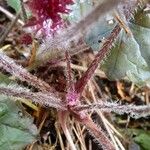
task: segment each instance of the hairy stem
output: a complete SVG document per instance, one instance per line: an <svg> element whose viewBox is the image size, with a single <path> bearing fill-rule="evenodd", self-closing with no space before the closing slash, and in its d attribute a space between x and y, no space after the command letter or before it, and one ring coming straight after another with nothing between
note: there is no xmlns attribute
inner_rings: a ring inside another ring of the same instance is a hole
<svg viewBox="0 0 150 150"><path fill-rule="evenodd" d="M75 89L77 92L78 93L82 94L82 93L84 89L87 84L87 83L93 75L96 69L98 68L99 62L101 62L103 59L108 53L113 43L117 37L120 32L121 28L120 29L119 25L116 25L116 26L113 30L109 37L108 37L106 41L103 45L103 46L99 51L95 57L95 58L87 70L83 75L77 82L75 85Z"/></svg>
<svg viewBox="0 0 150 150"><path fill-rule="evenodd" d="M68 84L67 87L66 102L68 106L72 106L76 104L76 100L75 102L77 96L75 91L74 90L74 86L72 77L71 72L70 56L68 52L66 52L66 56L67 66L67 80Z"/></svg>
<svg viewBox="0 0 150 150"><path fill-rule="evenodd" d="M86 126L86 127L89 131L90 133L95 139L100 144L104 150L115 150L114 146L105 134L101 129L101 128L96 125L89 116L84 117L79 119L75 118L82 123L82 124Z"/></svg>
<svg viewBox="0 0 150 150"><path fill-rule="evenodd" d="M132 117L137 118L141 117L145 117L149 115L150 115L150 105L137 106L133 105L122 105L115 103L105 102L105 103L103 102L99 102L101 103L97 103L89 105L78 106L75 108L79 111L85 110L89 111L90 110L95 110L100 109L101 111L110 112L114 112L120 114L128 114Z"/></svg>
<svg viewBox="0 0 150 150"><path fill-rule="evenodd" d="M45 94L41 92L34 93L29 91L28 89L22 88L17 85L13 86L15 85L10 86L4 85L0 85L0 94L5 94L3 95L11 96L19 98L24 98L28 100L32 100L32 101L42 105L45 106L47 106L57 108L63 110L65 110L65 106L62 103L60 99L56 98L54 94Z"/></svg>
<svg viewBox="0 0 150 150"><path fill-rule="evenodd" d="M16 64L13 60L14 59L9 58L9 57L2 53L0 53L0 68L2 68L8 72L16 77L18 77L21 81L25 81L29 84L37 88L42 91L53 91L55 90L51 87L45 82L40 79L39 79L35 76L31 74L25 69L24 69L20 66Z"/></svg>
<svg viewBox="0 0 150 150"><path fill-rule="evenodd" d="M69 91L71 88L73 79L71 73L71 61L70 56L67 50L66 52L66 58L67 64L66 71L67 85L67 90Z"/></svg>

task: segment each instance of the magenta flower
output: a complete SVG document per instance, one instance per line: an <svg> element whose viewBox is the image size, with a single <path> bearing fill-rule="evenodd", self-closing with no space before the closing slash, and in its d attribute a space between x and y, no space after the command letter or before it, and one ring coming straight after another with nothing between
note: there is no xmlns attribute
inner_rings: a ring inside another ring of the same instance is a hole
<svg viewBox="0 0 150 150"><path fill-rule="evenodd" d="M44 20L45 21L46 21L50 19L52 21L52 25L51 23L50 27L52 30L52 31L56 30L56 27L59 27L63 25L63 21L61 17L61 14L68 14L71 10L67 8L67 5L71 5L73 4L73 0L30 0L27 5L32 12L34 19L35 20L30 21L26 24L30 26L32 23L32 25L36 25L42 27L43 27Z"/></svg>

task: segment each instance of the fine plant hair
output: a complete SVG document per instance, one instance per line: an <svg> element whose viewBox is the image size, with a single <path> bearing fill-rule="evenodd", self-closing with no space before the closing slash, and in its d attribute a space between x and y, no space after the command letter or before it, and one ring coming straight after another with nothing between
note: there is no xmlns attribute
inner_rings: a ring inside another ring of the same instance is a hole
<svg viewBox="0 0 150 150"><path fill-rule="evenodd" d="M59 98L54 95L56 94L51 93L47 93L47 94L40 92L32 92L28 89L27 89L24 87L22 87L16 84L15 85L13 84L8 85L2 84L0 86L0 93L5 95L14 97L19 98L23 98L32 100L34 102L45 106L52 107L59 109L64 109L65 111L65 106L64 108L63 104Z"/></svg>
<svg viewBox="0 0 150 150"><path fill-rule="evenodd" d="M99 102L98 103L88 104L90 105L85 105L77 106L77 108L75 109L82 111L94 111L99 109L103 112L114 112L121 115L123 114L127 114L133 118L139 119L137 118L139 118L148 116L150 113L150 105L137 106L132 104L128 105L129 104L125 105L122 105L117 103L107 102L103 102L99 100Z"/></svg>
<svg viewBox="0 0 150 150"><path fill-rule="evenodd" d="M70 115L77 121L84 125L94 138L100 144L104 150L115 150L115 147L112 142L102 129L97 124L93 122L88 112L95 110L101 110L105 112L114 112L119 114L123 114L125 113L131 116L136 118L141 117L145 117L150 115L150 106L147 106L123 105L115 103L105 102L99 102L88 105L86 104L82 104L81 97L84 89L88 82L92 77L95 71L98 67L100 63L110 51L120 32L122 28L118 23L112 31L108 37L104 42L101 48L95 56L94 60L92 62L85 73L75 82L73 79L71 69L71 58L68 49L64 45L64 56L67 64L66 71L67 84L66 91L67 91L63 96L51 86L47 83L41 79L30 73L24 68L20 66L11 58L10 58L3 53L0 53L0 68L5 70L7 72L21 80L26 82L36 88L38 92L31 91L24 87L16 88L16 86L10 85L6 86L7 85L0 85L0 93L8 96L17 97L28 99L45 107L49 107L56 108L58 113L58 119L64 133L72 150L77 150L69 132L69 127L67 123L67 120ZM65 40L73 39L74 35L80 33L82 29L86 31L91 24L99 18L99 13L102 9L103 13L102 14L106 13L107 9L110 10L118 6L121 1L119 0L112 0L111 4L110 1L106 0L103 4L99 4L95 9L82 20L74 26L64 32ZM65 43L64 38L58 38L58 41L55 37L53 40L55 42L53 46L58 45L55 43L61 44ZM108 4L107 7L103 8L105 4ZM88 20L90 16L90 20Z"/></svg>
<svg viewBox="0 0 150 150"><path fill-rule="evenodd" d="M25 81L38 88L39 90L44 91L49 91L51 88L47 83L39 79L35 76L34 76L27 71L27 70L22 68L22 67L17 65L14 61L4 54L2 53L0 53L0 67L1 67L11 74L23 81Z"/></svg>

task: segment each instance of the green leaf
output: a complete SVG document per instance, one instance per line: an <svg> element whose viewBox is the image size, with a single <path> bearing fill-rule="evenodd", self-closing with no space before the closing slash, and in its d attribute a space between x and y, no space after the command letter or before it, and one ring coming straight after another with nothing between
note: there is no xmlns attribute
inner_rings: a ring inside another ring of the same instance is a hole
<svg viewBox="0 0 150 150"><path fill-rule="evenodd" d="M33 120L27 114L23 114L22 110L17 106L15 102L14 102L8 98L1 95L0 96L0 148L4 150L19 150L23 149L26 145L36 140L37 134L37 130L35 125L33 124Z"/></svg>
<svg viewBox="0 0 150 150"><path fill-rule="evenodd" d="M139 7L136 12L134 17L136 17L130 21L133 23L129 23L129 26L133 34L133 36L131 37L127 36L125 32L122 30L118 37L115 44L111 50L111 52L104 61L104 65L103 63L102 68L103 69L110 80L119 80L125 78L137 84L138 85L142 85L149 84L150 86L150 39L149 41L150 33L150 15L149 11L145 11L145 7ZM102 44L98 42L101 41L103 37L107 38L107 37L110 33L116 24L115 22L112 24L108 24L107 16L103 16L105 17L101 19L96 23L95 24L89 32L86 37L86 41L89 46L94 50L99 50Z"/></svg>
<svg viewBox="0 0 150 150"><path fill-rule="evenodd" d="M100 44L100 42L99 42L103 37L107 37L109 35L116 24L115 22L109 24L108 22L113 19L112 15L111 14L109 15L107 14L101 18L96 22L94 24L89 30L86 34L85 40L88 45L94 50L99 50ZM76 22L80 20L82 18L89 13L90 9L91 11L93 7L93 1L91 0L83 0L82 2L78 0L76 0L76 3L74 5L70 6L72 11L71 12L69 16L68 14L68 20L71 22ZM102 2L101 0L98 2Z"/></svg>
<svg viewBox="0 0 150 150"><path fill-rule="evenodd" d="M21 8L20 0L7 0L7 4L13 8L13 10L14 8L17 13Z"/></svg>
<svg viewBox="0 0 150 150"><path fill-rule="evenodd" d="M144 8L142 9L139 7L134 16L134 20L133 21L135 24L143 27L150 28L150 13L148 9L147 12Z"/></svg>
<svg viewBox="0 0 150 150"><path fill-rule="evenodd" d="M149 150L150 146L150 132L139 129L128 129L128 132L133 135L134 135L134 136L133 140L140 146L141 150Z"/></svg>
<svg viewBox="0 0 150 150"><path fill-rule="evenodd" d="M96 51L98 51L99 50L101 45L100 46L100 42L104 37L107 38L107 37L111 32L113 28L114 28L116 24L115 22L111 23L109 23L110 20L113 21L113 19L111 15L106 15L108 16L105 16L99 19L100 20L93 25L95 26L92 26L89 30L89 31L86 35L85 40L88 45L91 46L92 49Z"/></svg>
<svg viewBox="0 0 150 150"><path fill-rule="evenodd" d="M149 150L150 148L150 134L149 134L145 132L143 133L142 133L138 135L134 138L135 142L139 144L143 149L144 150Z"/></svg>
<svg viewBox="0 0 150 150"><path fill-rule="evenodd" d="M128 37L124 31L121 32L115 45L112 49L110 54L105 62L103 66L103 69L110 80L117 80L126 77L133 82L139 85L150 82L150 65L148 65L150 54L149 50L150 44L148 41L148 34L150 37L150 30L148 29L143 29L143 27L139 27L137 31L136 28L137 26L133 24L131 24L131 29L133 32L134 37ZM143 33L144 31L145 33L145 34Z"/></svg>
<svg viewBox="0 0 150 150"><path fill-rule="evenodd" d="M12 82L12 81L11 78L10 80L8 76L3 74L3 73L0 72L0 83L3 83L8 84Z"/></svg>
<svg viewBox="0 0 150 150"><path fill-rule="evenodd" d="M134 37L138 44L140 48L141 54L144 58L146 62L147 62L149 67L150 67L150 58L149 60L150 56L150 39L149 41L150 33L150 28L145 28L141 26L133 24L131 24L130 27L134 35ZM149 19L150 21L150 18Z"/></svg>
<svg viewBox="0 0 150 150"><path fill-rule="evenodd" d="M92 0L83 0L82 2L79 0L75 0L75 3L72 5L70 5L71 13L67 14L67 19L71 22L77 22L83 17L91 10L93 6L92 4Z"/></svg>

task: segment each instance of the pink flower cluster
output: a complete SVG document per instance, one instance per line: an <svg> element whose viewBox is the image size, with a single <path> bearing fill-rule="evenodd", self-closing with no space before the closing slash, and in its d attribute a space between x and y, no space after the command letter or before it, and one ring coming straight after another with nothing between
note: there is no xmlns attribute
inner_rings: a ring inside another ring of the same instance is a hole
<svg viewBox="0 0 150 150"><path fill-rule="evenodd" d="M68 14L71 10L67 8L67 5L72 5L74 3L73 0L29 0L27 6L28 4L29 9L31 10L34 17L29 21L29 25L40 25L41 27L43 26L43 22L49 20L47 19L51 19L52 23L50 27L53 30L55 30L55 28L62 25L63 23L61 16L61 14Z"/></svg>

